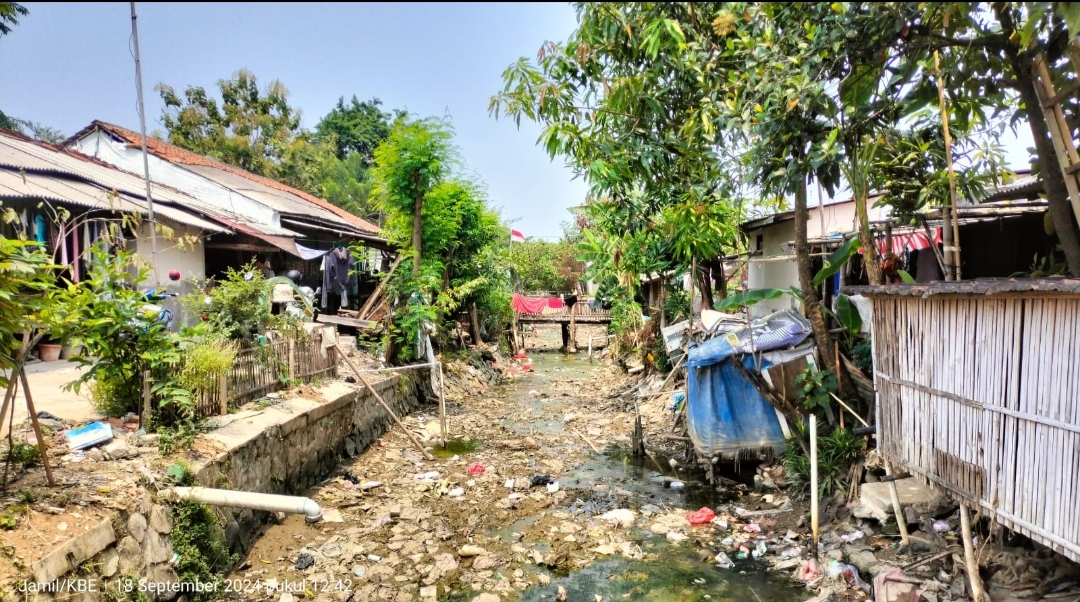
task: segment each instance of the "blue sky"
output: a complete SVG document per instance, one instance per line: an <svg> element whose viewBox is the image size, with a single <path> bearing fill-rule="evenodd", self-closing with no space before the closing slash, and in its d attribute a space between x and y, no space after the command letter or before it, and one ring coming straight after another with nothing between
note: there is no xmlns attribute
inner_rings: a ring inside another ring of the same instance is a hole
<svg viewBox="0 0 1080 602"><path fill-rule="evenodd" d="M488 117L488 98L502 87L501 71L522 56L534 57L543 40L564 40L576 26L573 8L563 3L503 4L282 3L278 4L185 3L171 4L137 3L140 44L148 132L160 128L161 103L153 87L161 81L181 91L190 84L216 90L214 82L246 67L264 83L279 78L289 90L291 105L302 110L304 126L311 128L342 96L379 97L387 108L404 108L421 116L451 116L466 167L486 182L494 205L527 236L557 237L561 222L571 219L566 208L583 203L586 188L558 158L553 163L535 143L540 128L524 122L520 131L511 122ZM97 118L138 130L134 63L129 48L131 20L129 3L25 4L30 12L10 34L0 39L0 108L9 115L54 126L68 136Z"/></svg>

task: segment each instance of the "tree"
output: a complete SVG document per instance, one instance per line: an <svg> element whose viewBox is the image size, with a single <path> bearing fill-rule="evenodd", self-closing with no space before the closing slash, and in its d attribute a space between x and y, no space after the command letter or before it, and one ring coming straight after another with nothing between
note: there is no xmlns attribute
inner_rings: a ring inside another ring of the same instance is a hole
<svg viewBox="0 0 1080 602"><path fill-rule="evenodd" d="M287 105L288 91L280 81L274 80L264 89L260 89L256 76L249 71L240 70L230 79L220 79L217 83L221 97L221 105L200 86L188 86L182 99L171 86L160 84L156 87L164 103L163 120L170 143L263 176L274 177L290 145L306 135L300 129L300 112Z"/></svg>
<svg viewBox="0 0 1080 602"><path fill-rule="evenodd" d="M584 270L584 266L575 257L575 244L568 242L553 243L542 241L527 241L523 243L512 243L509 252L511 263L517 281L515 289L522 292L541 291L554 291L571 292L575 290Z"/></svg>
<svg viewBox="0 0 1080 602"><path fill-rule="evenodd" d="M380 108L382 102L377 98L361 102L353 95L349 105L345 105L343 97L338 100L337 104L316 126L317 139L331 141L335 148L335 153L339 159L344 159L353 154L358 154L364 169L371 167L374 161L374 149L389 136L393 120L407 117L406 112L398 110L393 113L383 112Z"/></svg>
<svg viewBox="0 0 1080 602"><path fill-rule="evenodd" d="M19 18L29 14L29 10L20 4L13 2L0 2L0 36L10 34L11 28L19 23Z"/></svg>
<svg viewBox="0 0 1080 602"><path fill-rule="evenodd" d="M61 144L66 137L58 129L35 122L29 120L11 117L0 111L0 128L11 130L30 136L37 140L53 144Z"/></svg>

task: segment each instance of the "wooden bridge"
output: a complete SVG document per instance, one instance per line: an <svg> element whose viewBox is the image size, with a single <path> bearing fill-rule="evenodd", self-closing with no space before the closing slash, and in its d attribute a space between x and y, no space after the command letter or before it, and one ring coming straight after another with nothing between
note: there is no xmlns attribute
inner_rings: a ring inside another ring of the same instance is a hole
<svg viewBox="0 0 1080 602"><path fill-rule="evenodd" d="M557 309L547 309L540 313L514 313L513 332L512 340L516 348L520 339L520 350L525 348L524 332L520 329L522 324L557 324L561 325L563 349L572 352L576 352L576 337L578 324L607 324L611 322L611 310L592 309L587 299L579 299L576 303Z"/></svg>

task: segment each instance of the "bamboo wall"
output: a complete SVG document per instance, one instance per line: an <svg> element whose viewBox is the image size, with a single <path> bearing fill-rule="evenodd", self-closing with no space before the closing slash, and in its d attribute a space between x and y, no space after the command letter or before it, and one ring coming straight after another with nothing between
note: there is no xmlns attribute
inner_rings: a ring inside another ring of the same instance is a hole
<svg viewBox="0 0 1080 602"><path fill-rule="evenodd" d="M292 339L274 342L262 347L247 348L239 352L231 370L220 379L217 387L209 391L197 401L197 413L201 418L227 414L229 410L256 399L285 386L289 381L300 380L306 382L322 376L334 377L337 363L336 348L323 348L321 335L316 333L303 340Z"/></svg>
<svg viewBox="0 0 1080 602"><path fill-rule="evenodd" d="M1033 291L998 294L944 294L923 291L922 297L875 294L874 287L859 287L873 302L874 356L879 446L884 456L905 466L911 473L978 506L1003 525L1044 544L1077 562L1080 557L1080 295Z"/></svg>

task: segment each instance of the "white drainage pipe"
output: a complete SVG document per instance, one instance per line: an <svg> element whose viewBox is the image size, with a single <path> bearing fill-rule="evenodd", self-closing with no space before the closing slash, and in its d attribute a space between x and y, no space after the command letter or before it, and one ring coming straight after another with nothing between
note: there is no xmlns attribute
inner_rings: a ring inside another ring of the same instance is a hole
<svg viewBox="0 0 1080 602"><path fill-rule="evenodd" d="M307 521L312 522L318 521L322 516L322 508L311 498L302 497L199 487L174 487L173 491L178 499L218 506L298 514L304 514Z"/></svg>

